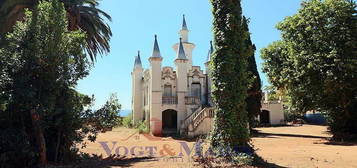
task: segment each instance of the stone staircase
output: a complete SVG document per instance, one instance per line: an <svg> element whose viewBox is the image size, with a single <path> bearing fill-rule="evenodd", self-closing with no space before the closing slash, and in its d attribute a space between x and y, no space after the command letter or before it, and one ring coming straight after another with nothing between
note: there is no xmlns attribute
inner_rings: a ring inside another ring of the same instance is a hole
<svg viewBox="0 0 357 168"><path fill-rule="evenodd" d="M214 114L214 108L212 107L207 107L205 108L199 108L184 120L183 125L184 134L185 134L191 137L195 136L195 132L196 130L205 119L208 118L212 119L213 122ZM210 130L210 128L206 128L204 131L208 134Z"/></svg>

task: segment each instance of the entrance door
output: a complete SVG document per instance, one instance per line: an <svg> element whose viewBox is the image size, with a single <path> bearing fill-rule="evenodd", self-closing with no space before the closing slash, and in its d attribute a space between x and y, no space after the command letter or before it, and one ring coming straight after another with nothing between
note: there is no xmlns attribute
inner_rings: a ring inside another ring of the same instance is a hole
<svg viewBox="0 0 357 168"><path fill-rule="evenodd" d="M164 110L162 114L162 128L163 134L176 134L177 132L177 111L173 110Z"/></svg>
<svg viewBox="0 0 357 168"><path fill-rule="evenodd" d="M261 114L260 115L260 123L263 124L270 124L270 112L267 110L262 110Z"/></svg>

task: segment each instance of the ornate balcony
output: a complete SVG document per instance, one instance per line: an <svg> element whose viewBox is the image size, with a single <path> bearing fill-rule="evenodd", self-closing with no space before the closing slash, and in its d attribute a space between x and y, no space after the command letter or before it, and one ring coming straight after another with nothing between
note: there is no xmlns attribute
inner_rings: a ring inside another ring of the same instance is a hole
<svg viewBox="0 0 357 168"><path fill-rule="evenodd" d="M170 105L174 105L177 104L178 100L176 96L163 96L162 99L162 104Z"/></svg>

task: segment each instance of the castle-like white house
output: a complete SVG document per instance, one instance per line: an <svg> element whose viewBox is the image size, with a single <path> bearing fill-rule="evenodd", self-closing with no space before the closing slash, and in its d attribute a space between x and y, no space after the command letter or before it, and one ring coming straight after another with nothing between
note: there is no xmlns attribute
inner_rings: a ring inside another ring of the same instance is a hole
<svg viewBox="0 0 357 168"><path fill-rule="evenodd" d="M192 60L193 57L192 52L195 48L195 44L189 41L189 31L186 22L185 17L183 17L182 29L179 31L180 41L172 46L176 53L175 67L162 66L163 57L161 55L156 34L154 43L153 52L149 59L150 65L149 69L143 69L139 51L135 59L134 68L132 74L132 112L133 122L145 121L149 124L150 132L154 135L159 135L173 133L185 134L191 136L206 134L210 131L213 123L214 109L211 107L212 103L210 98L211 88L211 82L208 71L209 71L208 64L213 52L212 41L210 47L205 65L206 72L203 71L200 66L194 66ZM275 113L270 114L271 119L267 116L270 121L276 120L277 122L281 120L282 112L279 112L277 116ZM276 108L280 111L282 111L282 107L280 103Z"/></svg>
<svg viewBox="0 0 357 168"><path fill-rule="evenodd" d="M139 52L136 57L134 67L132 74L132 114L134 122L146 120L150 122L150 131L155 135L160 135L164 133L182 132L184 121L194 112L206 107L210 106L210 81L208 75L202 70L200 66L193 66L192 57L192 52L195 48L195 44L189 41L189 32L184 16L182 27L179 32L180 38L179 42L172 46L176 53L175 67L162 67L163 58L160 51L156 34L154 43L153 52L149 59L150 65L150 69L143 69ZM207 70L208 62L213 49L211 44L209 51L208 59L206 65Z"/></svg>

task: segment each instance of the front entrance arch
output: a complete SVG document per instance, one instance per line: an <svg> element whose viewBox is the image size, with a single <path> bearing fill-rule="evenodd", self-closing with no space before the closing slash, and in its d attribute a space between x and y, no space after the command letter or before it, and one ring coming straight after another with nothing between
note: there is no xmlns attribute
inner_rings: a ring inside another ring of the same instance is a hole
<svg viewBox="0 0 357 168"><path fill-rule="evenodd" d="M260 116L260 123L263 124L270 124L270 111L266 110L262 110Z"/></svg>
<svg viewBox="0 0 357 168"><path fill-rule="evenodd" d="M162 112L162 131L164 135L167 134L173 134L177 133L177 111L170 109Z"/></svg>

